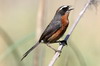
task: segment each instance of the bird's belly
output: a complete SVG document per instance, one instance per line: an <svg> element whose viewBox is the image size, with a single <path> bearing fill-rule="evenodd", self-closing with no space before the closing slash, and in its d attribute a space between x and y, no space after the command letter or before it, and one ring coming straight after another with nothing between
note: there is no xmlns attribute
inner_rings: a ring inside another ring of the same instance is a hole
<svg viewBox="0 0 100 66"><path fill-rule="evenodd" d="M62 37L65 32L67 27L63 27L61 28L57 31L49 38L48 39L49 42L52 43L56 42L58 39Z"/></svg>

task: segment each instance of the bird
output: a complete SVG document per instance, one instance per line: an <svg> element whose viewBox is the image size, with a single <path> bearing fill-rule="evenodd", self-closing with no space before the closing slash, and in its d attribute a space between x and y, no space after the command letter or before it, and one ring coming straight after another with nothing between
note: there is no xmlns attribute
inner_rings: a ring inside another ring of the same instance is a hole
<svg viewBox="0 0 100 66"><path fill-rule="evenodd" d="M69 19L68 18L71 10L73 10L73 8L69 5L63 5L59 7L56 12L53 18L42 34L40 38L37 43L28 50L23 56L21 60L21 61L35 48L41 43L44 43L45 44L56 52L59 51L50 46L51 43L63 42L64 41L59 41L59 40L64 34L69 24ZM64 42L66 42L65 40Z"/></svg>

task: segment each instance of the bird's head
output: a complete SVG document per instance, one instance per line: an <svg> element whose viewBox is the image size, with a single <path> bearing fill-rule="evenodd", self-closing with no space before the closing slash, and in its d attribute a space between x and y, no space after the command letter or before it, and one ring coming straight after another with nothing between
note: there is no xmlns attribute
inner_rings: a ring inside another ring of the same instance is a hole
<svg viewBox="0 0 100 66"><path fill-rule="evenodd" d="M58 13L62 15L66 14L64 13L69 13L70 11L74 9L75 8L72 8L69 4L68 6L64 5L60 7L59 7L56 13Z"/></svg>

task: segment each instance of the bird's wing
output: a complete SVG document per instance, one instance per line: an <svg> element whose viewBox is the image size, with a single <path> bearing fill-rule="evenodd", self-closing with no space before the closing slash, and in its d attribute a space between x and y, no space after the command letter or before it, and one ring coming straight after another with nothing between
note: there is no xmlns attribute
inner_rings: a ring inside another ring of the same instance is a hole
<svg viewBox="0 0 100 66"><path fill-rule="evenodd" d="M61 21L52 21L47 27L41 36L39 41L43 40L45 38L49 38L49 37L53 35L51 34L53 34L58 30L59 30L62 24L61 25Z"/></svg>

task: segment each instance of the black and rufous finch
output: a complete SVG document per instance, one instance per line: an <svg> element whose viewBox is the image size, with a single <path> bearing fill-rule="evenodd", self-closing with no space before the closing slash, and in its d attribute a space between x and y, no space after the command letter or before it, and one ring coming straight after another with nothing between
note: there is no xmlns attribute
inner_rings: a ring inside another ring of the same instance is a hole
<svg viewBox="0 0 100 66"><path fill-rule="evenodd" d="M68 6L62 5L64 6L59 7L57 11L56 12L54 17L50 23L44 31L41 36L38 42L31 48L26 52L21 60L23 60L34 48L38 46L41 42L44 43L49 47L55 51L58 51L49 45L51 44L49 43L54 43L61 42L57 40L60 39L62 37L66 30L69 24L69 20L68 19L70 11L74 9L70 7L72 6Z"/></svg>

